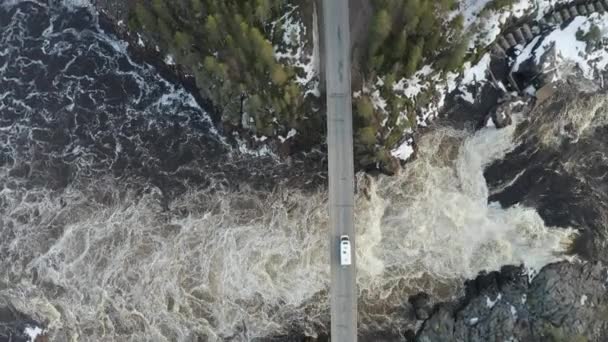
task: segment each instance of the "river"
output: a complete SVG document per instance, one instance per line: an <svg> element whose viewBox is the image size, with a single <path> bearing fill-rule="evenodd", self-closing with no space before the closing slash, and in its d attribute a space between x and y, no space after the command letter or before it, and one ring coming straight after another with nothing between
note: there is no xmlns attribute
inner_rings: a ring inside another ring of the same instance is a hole
<svg viewBox="0 0 608 342"><path fill-rule="evenodd" d="M46 325L52 341L246 341L273 335L304 333L314 336L328 331L327 289L329 280L327 194L325 187L296 186L285 180L296 179L303 185L325 176L318 168L299 166L267 154L260 156L240 150L215 129L208 114L183 87L165 81L152 66L131 59L123 42L99 28L98 19L87 7L29 1L5 1L0 7L0 304L8 303ZM357 175L356 213L358 277L361 331L384 331L397 334L416 325L407 311L407 297L423 290L438 299L451 299L462 294L462 282L483 270L495 270L506 264L523 264L534 270L563 257L574 231L547 226L534 207L511 203L508 208L487 200L491 194L484 177L485 167L503 158L517 147L513 140L516 128L471 130L438 127L420 139L418 157L395 177Z"/></svg>

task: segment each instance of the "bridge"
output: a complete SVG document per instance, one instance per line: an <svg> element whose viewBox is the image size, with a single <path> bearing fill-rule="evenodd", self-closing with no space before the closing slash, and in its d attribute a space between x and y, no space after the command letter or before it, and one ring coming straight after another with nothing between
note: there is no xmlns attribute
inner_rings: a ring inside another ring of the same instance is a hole
<svg viewBox="0 0 608 342"><path fill-rule="evenodd" d="M323 17L325 68L327 107L327 132L329 175L330 251L331 273L330 293L331 313L331 342L350 342L357 341L357 302L355 236L353 220L354 194L354 174L352 117L349 6L349 0L323 0ZM339 240L341 235L348 235L351 243L351 266L341 266L339 255Z"/></svg>

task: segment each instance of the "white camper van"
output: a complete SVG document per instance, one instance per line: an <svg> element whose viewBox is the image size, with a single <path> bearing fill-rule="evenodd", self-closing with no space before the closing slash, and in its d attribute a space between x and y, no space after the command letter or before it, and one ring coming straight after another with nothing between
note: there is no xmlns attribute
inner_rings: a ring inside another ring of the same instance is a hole
<svg viewBox="0 0 608 342"><path fill-rule="evenodd" d="M346 266L351 265L351 246L350 241L348 235L342 235L340 238L340 263L342 266Z"/></svg>

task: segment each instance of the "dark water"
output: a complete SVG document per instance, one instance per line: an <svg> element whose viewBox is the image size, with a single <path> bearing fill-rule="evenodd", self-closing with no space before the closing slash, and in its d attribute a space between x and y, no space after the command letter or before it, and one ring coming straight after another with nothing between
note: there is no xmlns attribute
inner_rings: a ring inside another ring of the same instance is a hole
<svg viewBox="0 0 608 342"><path fill-rule="evenodd" d="M485 176L492 191L489 201L498 201L504 206L509 206L519 203L535 208L548 225L575 228L581 232L572 250L587 259L608 261L608 253L606 249L608 238L608 178L608 108L606 104L607 94L602 91L596 94L580 94L575 87L563 86L564 90L549 102L538 108L531 114L529 120L518 129L517 140L517 147L503 159L486 168Z"/></svg>
<svg viewBox="0 0 608 342"><path fill-rule="evenodd" d="M249 158L238 155L215 130L208 115L185 90L162 79L152 67L133 62L126 52L126 45L100 30L95 16L86 9L56 5L48 7L31 2L23 2L18 5L3 8L0 13L2 36L0 93L0 137L1 141L0 166L10 166L10 175L20 178L33 186L43 185L58 189L78 180L109 174L118 179L138 178L156 185L169 194L176 191L182 191L190 184L205 186L231 178L273 186L279 174L286 179L286 168L273 162L273 158ZM295 173L315 170L312 165L304 164ZM258 171L248 166L257 166Z"/></svg>
<svg viewBox="0 0 608 342"><path fill-rule="evenodd" d="M248 341L276 334L322 334L328 331L327 284L328 275L326 191L315 186L323 183L323 158L279 160L273 156L248 153L216 132L207 113L186 90L163 79L153 67L130 59L124 44L99 28L98 19L88 10L63 4L49 5L31 1L11 1L0 8L0 308L8 303L48 327L55 341ZM415 325L406 296L422 289L447 299L455 295L463 279L485 269L498 269L502 264L528 261L542 265L561 258L559 243L569 235L548 225L570 226L569 220L593 219L599 226L604 210L576 191L587 179L567 176L565 181L549 181L530 193L516 191L517 183L491 196L506 206L520 201L530 207L501 208L487 203L488 191L499 188L522 170L538 172L524 180L554 176L545 167L559 164L561 153L534 155L533 144L527 142L486 171L490 189L481 174L486 164L502 157L512 146L510 131L486 131L475 134L466 130L439 129L420 140L420 157L399 176L370 179L366 194L357 194L357 233L367 245L359 250L360 326L372 336L398 336ZM580 209L574 217L563 213L567 205L580 203ZM603 194L601 177L585 188ZM553 191L566 200L542 202ZM18 331L29 318L15 317ZM548 224L540 219L534 208L538 207ZM589 149L603 147L590 140ZM597 163L584 154L587 164Z"/></svg>
<svg viewBox="0 0 608 342"><path fill-rule="evenodd" d="M33 185L47 185L58 189L78 179L96 176L100 173L109 173L118 178L132 176L148 178L160 183L167 183L166 178L188 172L178 168L200 159L213 163L228 149L213 132L208 116L186 92L160 79L151 67L134 64L125 53L126 48L97 30L95 18L84 8L68 14L68 9L59 6L49 9L30 3L23 3L0 13L2 28L2 69L1 88L2 165L13 165L9 173L22 178ZM206 169L184 176L205 180Z"/></svg>
<svg viewBox="0 0 608 342"><path fill-rule="evenodd" d="M78 336L77 340L97 340L102 339L141 341L207 339L236 335L244 322L234 315L225 317L227 331L209 331L221 315L202 308L196 297L183 291L199 293L198 284L205 283L226 261L219 256L211 269L209 252L229 244L222 232L236 226L247 230L249 220L262 228L273 225L258 218L271 205L273 190L285 186L313 189L324 181L323 172L319 172L323 157L280 160L272 155L249 150L219 135L206 112L182 86L165 81L153 67L130 58L125 44L100 28L97 17L89 9L55 1L1 1L0 5L0 238L0 308L10 303L50 327L57 342ZM154 281L164 288L160 306L147 311L157 318L143 323L133 312L154 301L145 290L128 284L134 282L149 283ZM200 230L212 224L218 231L186 231L193 225L183 221L200 213L201 217L213 216L213 222L200 222ZM170 312L174 306L163 301L192 310L185 318ZM161 247L180 233L188 235L178 245ZM159 258L170 254L177 258L157 269ZM91 312L104 298L111 300L100 313ZM277 320L288 320L289 313L281 313ZM229 196L243 187L245 195ZM214 304L217 311L230 304ZM252 231L253 236L265 237L265 233ZM251 300L252 306L260 305L258 297ZM249 305L249 301L241 300L236 306ZM263 328L268 334L279 327ZM104 316L111 326L100 323ZM174 283L162 280L177 277ZM323 200L314 204L322 208Z"/></svg>

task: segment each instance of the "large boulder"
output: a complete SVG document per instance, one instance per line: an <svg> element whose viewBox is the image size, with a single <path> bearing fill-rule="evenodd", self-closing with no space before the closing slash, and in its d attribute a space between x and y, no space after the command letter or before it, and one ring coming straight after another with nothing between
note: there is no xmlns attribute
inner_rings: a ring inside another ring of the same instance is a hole
<svg viewBox="0 0 608 342"><path fill-rule="evenodd" d="M567 262L548 265L530 282L524 268L506 267L500 271L481 275L473 281L467 283L467 295L460 302L440 304L418 333L416 340L423 342L448 341L468 341L472 342L495 341L608 341L608 274L606 268L599 263L575 264Z"/></svg>
<svg viewBox="0 0 608 342"><path fill-rule="evenodd" d="M521 114L526 115L532 110L532 97L518 96L508 93L506 93L502 98L498 100L496 105L491 109L487 120L492 120L492 122L496 128L503 128L512 124L513 122L512 118L513 114Z"/></svg>
<svg viewBox="0 0 608 342"><path fill-rule="evenodd" d="M0 303L0 342L48 342L48 338L41 327L41 324L29 318L25 315L19 312L11 306Z"/></svg>
<svg viewBox="0 0 608 342"><path fill-rule="evenodd" d="M425 320L429 318L432 310L431 304L431 300L429 295L425 293L419 293L409 298L409 301L413 308L415 313L416 318L419 320Z"/></svg>

